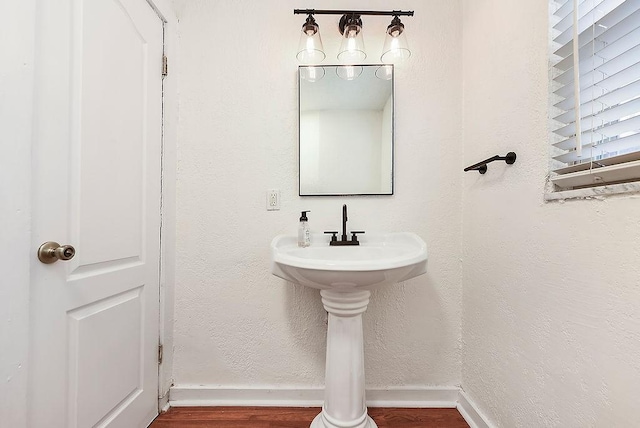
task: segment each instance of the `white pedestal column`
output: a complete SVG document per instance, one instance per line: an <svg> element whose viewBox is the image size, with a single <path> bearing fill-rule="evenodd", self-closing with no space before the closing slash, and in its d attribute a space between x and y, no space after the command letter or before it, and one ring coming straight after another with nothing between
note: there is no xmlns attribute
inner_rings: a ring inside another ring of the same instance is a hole
<svg viewBox="0 0 640 428"><path fill-rule="evenodd" d="M363 346L362 313L367 309L370 291L339 292L328 290L321 290L322 301L328 313L327 351L326 358L325 397L322 412L312 421L311 428L377 428L376 424L367 414L365 399L364 351Z"/></svg>

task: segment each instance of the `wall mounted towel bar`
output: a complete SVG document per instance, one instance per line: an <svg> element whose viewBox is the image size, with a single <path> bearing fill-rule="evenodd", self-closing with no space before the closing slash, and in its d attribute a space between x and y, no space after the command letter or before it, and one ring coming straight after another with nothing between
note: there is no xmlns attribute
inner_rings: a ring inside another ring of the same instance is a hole
<svg viewBox="0 0 640 428"><path fill-rule="evenodd" d="M516 159L516 152L509 152L504 156L496 155L481 162L475 164L464 169L464 173L465 172L473 170L477 170L481 174L485 174L487 170L487 164L495 161L504 160L507 164L511 164L515 163Z"/></svg>

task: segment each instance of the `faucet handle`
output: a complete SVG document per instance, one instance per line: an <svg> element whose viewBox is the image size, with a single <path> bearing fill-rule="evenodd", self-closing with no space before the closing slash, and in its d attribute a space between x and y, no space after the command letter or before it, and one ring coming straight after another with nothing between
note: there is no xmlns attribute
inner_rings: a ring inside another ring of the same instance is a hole
<svg viewBox="0 0 640 428"><path fill-rule="evenodd" d="M332 242L338 241L337 240L337 235L338 231L326 231L323 233L328 234L332 234L331 241Z"/></svg>
<svg viewBox="0 0 640 428"><path fill-rule="evenodd" d="M352 239L350 239L354 242L358 242L357 235L358 234L363 234L366 232L364 231L352 231L350 232L352 235Z"/></svg>

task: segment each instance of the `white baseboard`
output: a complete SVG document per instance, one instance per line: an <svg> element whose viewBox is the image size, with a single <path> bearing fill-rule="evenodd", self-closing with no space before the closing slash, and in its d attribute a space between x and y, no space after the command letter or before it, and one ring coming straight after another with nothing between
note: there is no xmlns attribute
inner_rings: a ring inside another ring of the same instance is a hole
<svg viewBox="0 0 640 428"><path fill-rule="evenodd" d="M195 406L243 406L292 407L321 407L323 400L323 389L285 388L222 388L211 385L177 385L170 388L170 405L174 407Z"/></svg>
<svg viewBox="0 0 640 428"><path fill-rule="evenodd" d="M277 407L321 407L323 402L324 388L223 388L212 385L177 385L170 388L169 403L170 407L201 406L254 406ZM492 428L491 424L479 411L471 399L458 387L403 387L383 389L366 389L367 406L372 407L428 408L456 408L467 422L471 428Z"/></svg>
<svg viewBox="0 0 640 428"><path fill-rule="evenodd" d="M219 388L209 385L178 385L172 387L170 391L170 405L175 407L192 406L272 406L295 407L322 407L324 392L323 388ZM376 407L455 408L457 404L459 389L455 387L400 387L384 389L370 389L366 390L367 406Z"/></svg>
<svg viewBox="0 0 640 428"><path fill-rule="evenodd" d="M459 389L456 387L395 387L397 388L375 389L370 389L366 390L366 404L370 407L388 407L411 408L455 408Z"/></svg>
<svg viewBox="0 0 640 428"><path fill-rule="evenodd" d="M169 399L169 391L167 391L163 396L158 398L158 409L160 413L164 413L165 412L170 408Z"/></svg>
<svg viewBox="0 0 640 428"><path fill-rule="evenodd" d="M477 406L463 390L459 390L459 395L457 409L471 428L493 428L493 424L491 424L485 416L481 414Z"/></svg>

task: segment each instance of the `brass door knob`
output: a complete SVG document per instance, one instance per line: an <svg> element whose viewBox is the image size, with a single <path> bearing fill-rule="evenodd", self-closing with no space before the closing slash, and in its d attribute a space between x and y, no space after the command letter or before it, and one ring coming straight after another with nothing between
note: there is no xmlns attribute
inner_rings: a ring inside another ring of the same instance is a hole
<svg viewBox="0 0 640 428"><path fill-rule="evenodd" d="M37 254L39 260L43 263L48 264L53 263L59 260L63 260L64 261L72 259L75 255L75 248L70 245L59 245L57 242L49 241L41 245L38 250Z"/></svg>

